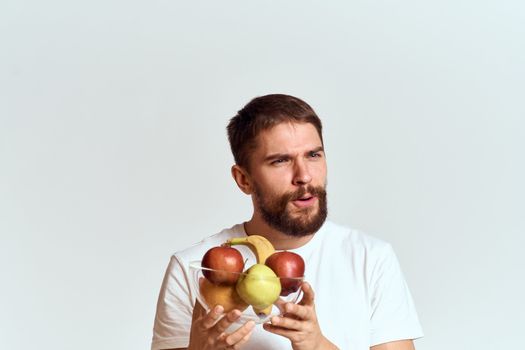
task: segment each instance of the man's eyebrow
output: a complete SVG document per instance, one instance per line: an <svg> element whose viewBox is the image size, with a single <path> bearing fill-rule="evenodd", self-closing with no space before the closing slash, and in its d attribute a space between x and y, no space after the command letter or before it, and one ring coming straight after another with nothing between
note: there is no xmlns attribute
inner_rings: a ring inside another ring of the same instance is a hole
<svg viewBox="0 0 525 350"><path fill-rule="evenodd" d="M275 154L271 154L265 157L264 160L265 162L277 159L287 159L291 158L290 154L284 153L273 153Z"/></svg>
<svg viewBox="0 0 525 350"><path fill-rule="evenodd" d="M322 146L318 146L320 147L314 148L314 149L307 152L308 153L313 153L324 152L324 147Z"/></svg>
<svg viewBox="0 0 525 350"><path fill-rule="evenodd" d="M265 157L264 160L265 162L277 159L289 159L293 157L289 154L285 153L274 153ZM320 152L324 152L324 149L322 145L311 150L306 151L305 154L316 153Z"/></svg>

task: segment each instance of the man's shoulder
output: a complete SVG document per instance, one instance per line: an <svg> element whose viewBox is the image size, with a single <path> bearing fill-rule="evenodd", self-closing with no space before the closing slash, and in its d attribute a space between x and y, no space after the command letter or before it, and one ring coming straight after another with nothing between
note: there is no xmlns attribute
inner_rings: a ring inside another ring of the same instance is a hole
<svg viewBox="0 0 525 350"><path fill-rule="evenodd" d="M209 249L213 247L218 246L222 244L227 240L231 238L246 235L242 224L236 224L229 228L225 228L219 232L207 237L196 243L182 250L175 252L173 255L179 258L188 262L195 260L200 260L205 252Z"/></svg>

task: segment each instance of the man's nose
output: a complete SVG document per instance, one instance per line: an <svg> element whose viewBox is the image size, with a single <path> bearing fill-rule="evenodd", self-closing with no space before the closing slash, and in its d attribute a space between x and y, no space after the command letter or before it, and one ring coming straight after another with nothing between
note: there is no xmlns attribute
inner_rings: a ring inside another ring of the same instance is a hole
<svg viewBox="0 0 525 350"><path fill-rule="evenodd" d="M310 172L307 165L304 161L300 160L295 163L294 167L294 171L293 184L298 186L310 183L312 179Z"/></svg>

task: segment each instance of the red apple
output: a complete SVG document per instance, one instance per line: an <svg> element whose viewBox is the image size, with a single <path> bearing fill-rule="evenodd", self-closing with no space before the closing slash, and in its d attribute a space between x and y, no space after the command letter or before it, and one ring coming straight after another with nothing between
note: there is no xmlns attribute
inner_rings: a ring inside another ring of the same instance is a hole
<svg viewBox="0 0 525 350"><path fill-rule="evenodd" d="M243 271L244 263L241 253L237 249L226 246L220 246L209 249L202 258L201 266L207 268L215 270L213 271L202 269L204 277L214 284L229 285L234 285L237 281L239 274Z"/></svg>
<svg viewBox="0 0 525 350"><path fill-rule="evenodd" d="M282 252L277 252L268 257L265 264L272 269L281 280L281 296L286 296L298 290L301 284L301 280L295 278L300 278L304 276L305 264L301 256L295 253L287 251L280 251Z"/></svg>

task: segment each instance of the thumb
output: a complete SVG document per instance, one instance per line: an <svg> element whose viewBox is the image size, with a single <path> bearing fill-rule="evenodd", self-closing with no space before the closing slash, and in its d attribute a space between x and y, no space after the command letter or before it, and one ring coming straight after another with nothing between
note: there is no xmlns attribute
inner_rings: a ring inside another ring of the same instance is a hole
<svg viewBox="0 0 525 350"><path fill-rule="evenodd" d="M314 302L315 294L310 284L306 282L303 282L301 287L303 292L303 296L299 304L313 306Z"/></svg>

